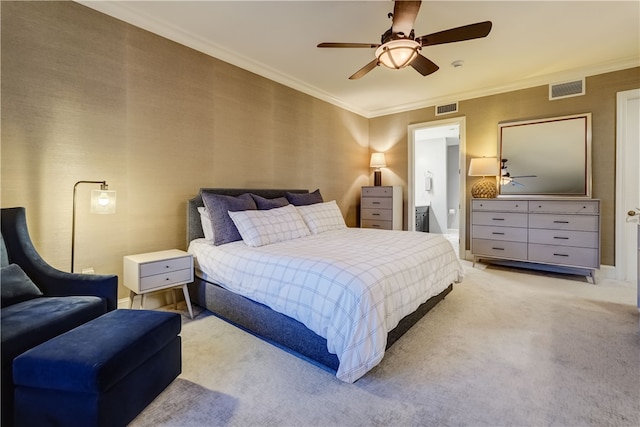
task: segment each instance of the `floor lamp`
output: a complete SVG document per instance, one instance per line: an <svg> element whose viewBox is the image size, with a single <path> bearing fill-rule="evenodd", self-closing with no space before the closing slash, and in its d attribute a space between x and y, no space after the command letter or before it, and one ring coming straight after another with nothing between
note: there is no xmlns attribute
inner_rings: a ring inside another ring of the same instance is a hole
<svg viewBox="0 0 640 427"><path fill-rule="evenodd" d="M71 272L74 272L75 233L76 221L76 201L77 187L81 184L100 184L100 190L92 190L91 195L91 213L100 214L114 214L116 207L116 192L112 190L108 190L108 186L106 181L77 181L73 188L73 200L72 223L71 261Z"/></svg>

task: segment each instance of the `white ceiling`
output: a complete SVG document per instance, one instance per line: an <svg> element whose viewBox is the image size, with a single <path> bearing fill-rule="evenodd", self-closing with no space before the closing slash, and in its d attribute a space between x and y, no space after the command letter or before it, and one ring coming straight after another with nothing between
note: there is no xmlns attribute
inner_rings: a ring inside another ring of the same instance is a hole
<svg viewBox="0 0 640 427"><path fill-rule="evenodd" d="M350 42L379 43L381 34L392 25L386 14L393 11L393 2L389 0L363 1L78 1L87 6L273 80L367 117L372 117L522 88L566 81L640 65L640 1L423 1L414 26L416 36L487 20L493 21L493 29L486 38L424 48L421 53L441 67L436 73L423 77L411 68L392 70L380 66L359 80L351 81L348 77L374 58L374 49L321 49L316 47L319 42ZM464 61L463 67L455 68L449 64L458 60Z"/></svg>

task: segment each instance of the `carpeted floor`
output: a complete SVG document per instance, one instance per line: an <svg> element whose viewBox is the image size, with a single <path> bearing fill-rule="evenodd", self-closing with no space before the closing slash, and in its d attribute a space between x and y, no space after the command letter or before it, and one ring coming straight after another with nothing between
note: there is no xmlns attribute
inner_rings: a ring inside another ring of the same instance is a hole
<svg viewBox="0 0 640 427"><path fill-rule="evenodd" d="M466 274L464 281L393 346L379 365L354 384L341 383L332 374L260 340L203 311L192 321L183 315L183 374L132 422L134 426L640 426L640 339L635 287L603 278L595 287L579 276L558 276L478 265L475 269L465 262Z"/></svg>

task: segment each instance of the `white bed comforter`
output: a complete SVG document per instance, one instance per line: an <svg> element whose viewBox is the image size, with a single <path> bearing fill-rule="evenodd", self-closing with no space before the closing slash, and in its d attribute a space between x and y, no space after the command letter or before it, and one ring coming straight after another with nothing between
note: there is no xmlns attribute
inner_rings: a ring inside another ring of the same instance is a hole
<svg viewBox="0 0 640 427"><path fill-rule="evenodd" d="M336 376L344 382L354 382L379 363L383 358L388 334L404 316L416 310L419 305L442 291L450 284L462 280L463 268L449 241L440 235L416 232L347 228L255 248L249 247L241 241L215 246L203 239L194 240L188 248L196 260L196 264L203 279L213 282L298 320L314 332L327 340L328 351L337 355L340 362Z"/></svg>

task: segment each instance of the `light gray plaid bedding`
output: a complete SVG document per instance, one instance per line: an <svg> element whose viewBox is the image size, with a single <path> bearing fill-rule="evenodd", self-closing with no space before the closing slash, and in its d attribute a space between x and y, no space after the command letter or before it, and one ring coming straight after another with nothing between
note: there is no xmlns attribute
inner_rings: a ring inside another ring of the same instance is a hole
<svg viewBox="0 0 640 427"><path fill-rule="evenodd" d="M327 340L328 351L337 355L340 362L336 376L344 382L354 382L379 363L383 358L388 332L394 328L402 318L416 310L418 306L431 297L440 293L450 284L462 280L463 268L450 243L442 235L417 232L347 228L258 247L249 247L241 241L215 246L203 239L194 240L189 247L189 252L194 254L199 276L278 311L301 322L314 332Z"/></svg>

